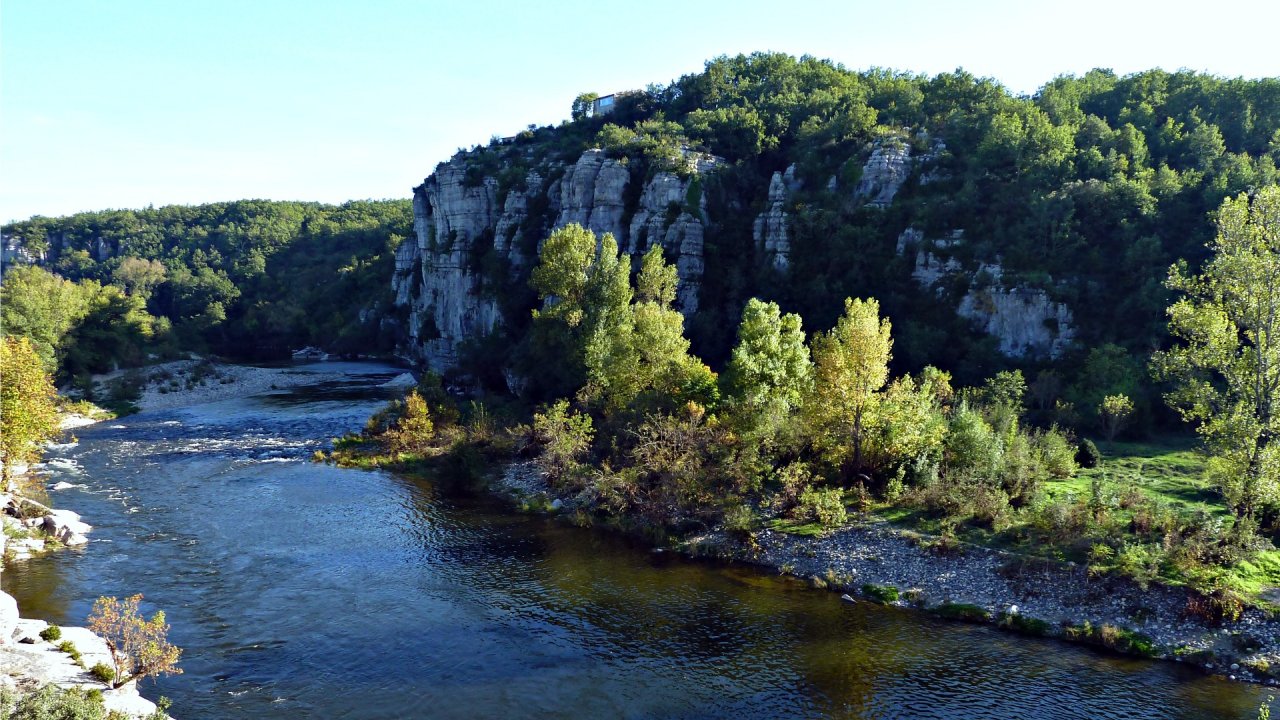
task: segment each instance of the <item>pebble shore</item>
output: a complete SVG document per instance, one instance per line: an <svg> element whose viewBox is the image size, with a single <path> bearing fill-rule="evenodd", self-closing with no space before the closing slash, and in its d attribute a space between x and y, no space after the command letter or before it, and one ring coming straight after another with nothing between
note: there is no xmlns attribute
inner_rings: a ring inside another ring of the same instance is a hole
<svg viewBox="0 0 1280 720"><path fill-rule="evenodd" d="M964 545L943 553L931 549L936 538L896 528L882 521L857 520L823 537L797 536L766 529L755 532L755 548L733 535L718 529L688 540L678 549L687 554L734 560L804 579L815 587L842 593L854 602L869 601L864 587L895 588L900 599L887 603L933 613L957 605L978 607L987 614L970 620L998 624L1014 616L1043 628L1045 635L1070 639L1066 629L1089 623L1097 629L1105 625L1149 637L1158 658L1187 663L1230 679L1276 685L1280 680L1280 620L1258 609L1247 609L1239 621L1213 626L1186 614L1189 590L1155 584L1144 589L1130 579L1116 576L1097 577L1072 563L1055 563L984 547ZM531 462L510 464L494 489L520 502L537 496L554 497L542 475ZM565 508L573 509L573 498L559 498Z"/></svg>

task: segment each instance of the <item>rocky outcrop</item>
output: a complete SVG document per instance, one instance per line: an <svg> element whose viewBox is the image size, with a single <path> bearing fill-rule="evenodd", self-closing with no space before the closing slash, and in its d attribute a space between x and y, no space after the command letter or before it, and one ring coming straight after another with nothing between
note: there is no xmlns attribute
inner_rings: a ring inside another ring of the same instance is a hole
<svg viewBox="0 0 1280 720"><path fill-rule="evenodd" d="M410 248L398 250L393 287L397 302L410 308L405 348L414 358L434 368L443 369L456 365L458 345L465 339L482 337L495 329L501 317L496 301L475 292L477 284L469 259L479 244L494 243L498 210L496 206L497 180L486 176L477 183L469 181L465 162L454 161L441 164L435 173L414 191L413 204L415 237L405 243Z"/></svg>
<svg viewBox="0 0 1280 720"><path fill-rule="evenodd" d="M523 187L510 190L505 199L501 216L498 219L495 229L494 246L500 253L508 258L514 271L530 264L531 258L526 257L523 249L527 244L524 237L524 226L527 219L531 199L535 195L544 192L544 179L541 173L532 171L527 174Z"/></svg>
<svg viewBox="0 0 1280 720"><path fill-rule="evenodd" d="M899 236L897 250L900 255L915 254L911 276L918 285L940 296L946 291L942 284L950 278L964 277L969 284L956 309L957 314L969 320L979 329L998 340L1000 353L1013 358L1040 357L1057 358L1069 348L1075 337L1072 312L1065 304L1053 300L1044 289L1006 285L1000 263L980 263L974 271L966 273L961 262L950 253L965 242L963 230L954 230L943 238L929 239L919 230L910 227Z"/></svg>
<svg viewBox="0 0 1280 720"><path fill-rule="evenodd" d="M78 514L68 510L52 510L42 518L43 529L48 536L55 538L65 546L74 546L86 544L88 540L86 536L93 527L83 522Z"/></svg>
<svg viewBox="0 0 1280 720"><path fill-rule="evenodd" d="M559 185L559 214L555 223L555 229L576 223L598 234L611 233L622 245L626 237L622 222L624 212L624 193L630 180L629 170L617 160L607 158L602 150L588 150L582 154L577 162L567 169Z"/></svg>
<svg viewBox="0 0 1280 720"><path fill-rule="evenodd" d="M655 244L660 244L668 261L675 263L680 281L677 297L677 307L687 316L697 311L702 278L705 270L703 259L704 221L706 214L706 201L701 192L701 171L683 178L671 173L662 172L657 174L646 184L628 230L627 251L634 256L641 255ZM709 170L711 166L704 166L702 172Z"/></svg>
<svg viewBox="0 0 1280 720"><path fill-rule="evenodd" d="M963 230L955 230L945 238L926 240L922 231L914 228L909 228L900 234L897 244L898 255L905 255L911 252L915 252L915 260L912 271L912 277L923 289L932 289L937 293L941 293L943 289L937 286L946 278L960 272L962 265L956 258L938 254L963 242Z"/></svg>
<svg viewBox="0 0 1280 720"><path fill-rule="evenodd" d="M32 251L26 247L18 244L13 239L6 239L4 244L0 246L0 274L17 265L39 264L43 262L43 256Z"/></svg>
<svg viewBox="0 0 1280 720"><path fill-rule="evenodd" d="M19 620L19 610L15 599L6 593L0 592L0 645L10 644L14 641L12 636Z"/></svg>
<svg viewBox="0 0 1280 720"><path fill-rule="evenodd" d="M788 177L794 182L795 166L791 165L786 172L774 172L769 185L766 209L755 220L753 226L753 240L769 266L779 271L784 271L789 267L790 241L788 231L789 219L786 208L790 193Z"/></svg>
<svg viewBox="0 0 1280 720"><path fill-rule="evenodd" d="M414 193L415 235L397 250L392 284L396 303L408 316L403 348L411 358L439 371L455 366L460 343L492 333L503 322L497 300L481 291L473 260L493 250L509 261L511 283L524 283L535 258L527 254L554 229L577 223L599 234L612 233L622 249L637 256L656 243L662 245L667 261L675 263L680 279L676 304L687 315L697 311L702 274L707 203L701 197L700 178L719 164L718 158L686 152L688 174L658 172L640 188L638 203L628 188L632 181L629 167L597 150L587 150L559 178L547 184L560 167L551 165L528 173L522 186L509 189L499 205L498 180L489 176L476 177L464 156L443 164ZM550 227L530 222L530 208L536 204L545 209ZM629 222L625 222L628 196L635 207ZM536 231L538 238L524 236Z"/></svg>
<svg viewBox="0 0 1280 720"><path fill-rule="evenodd" d="M863 168L860 180L854 192L856 197L864 199L869 207L885 208L889 206L911 172L911 154L910 145L901 138L894 137L882 140L877 142Z"/></svg>
<svg viewBox="0 0 1280 720"><path fill-rule="evenodd" d="M48 627L47 621L18 618L16 601L6 593L0 593L0 665L5 671L0 677L0 684L21 695L51 684L64 688L77 687L102 693L103 708L108 712L114 712L128 718L148 718L157 711L157 705L139 695L136 680L114 689L91 674L87 669L99 664L113 666L110 651L104 639L86 628L63 626L58 641L45 641L39 634ZM57 646L64 642L72 643L80 656L79 663Z"/></svg>
<svg viewBox="0 0 1280 720"><path fill-rule="evenodd" d="M1046 356L1057 359L1074 341L1073 315L1065 304L1053 301L1045 290L1019 287L1006 288L997 285L983 288L971 288L961 300L957 313L971 321L989 335L998 339L1000 352L1009 357Z"/></svg>

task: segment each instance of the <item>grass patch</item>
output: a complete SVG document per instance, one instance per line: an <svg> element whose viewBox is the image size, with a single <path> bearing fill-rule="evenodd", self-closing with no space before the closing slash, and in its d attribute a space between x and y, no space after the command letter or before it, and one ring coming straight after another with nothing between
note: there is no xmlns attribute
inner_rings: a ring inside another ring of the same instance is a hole
<svg viewBox="0 0 1280 720"><path fill-rule="evenodd" d="M972 604L952 603L943 603L932 611L940 617L967 622L987 622L992 618L992 614L984 608Z"/></svg>
<svg viewBox="0 0 1280 720"><path fill-rule="evenodd" d="M1095 625L1087 621L1082 624L1069 626L1064 631L1065 636L1071 639L1107 648L1121 653L1153 658L1156 654L1154 643L1150 637L1145 634L1107 624Z"/></svg>
<svg viewBox="0 0 1280 720"><path fill-rule="evenodd" d="M999 627L1023 634L1039 637L1046 637L1052 635L1052 626L1046 621L1016 613L1006 613L1001 614L998 623Z"/></svg>
<svg viewBox="0 0 1280 720"><path fill-rule="evenodd" d="M876 602L882 604L889 604L895 602L899 599L899 590L893 586L879 586L872 584L865 584L860 588L863 595Z"/></svg>
<svg viewBox="0 0 1280 720"><path fill-rule="evenodd" d="M1239 590L1250 597L1256 597L1265 591L1280 586L1280 550L1273 550L1255 552L1250 558L1239 562L1231 568L1231 574Z"/></svg>
<svg viewBox="0 0 1280 720"><path fill-rule="evenodd" d="M771 521L768 526L771 530L792 535L808 537L820 537L826 535L826 529L818 522L779 518Z"/></svg>
<svg viewBox="0 0 1280 720"><path fill-rule="evenodd" d="M1117 442L1098 442L1103 458L1098 467L1080 470L1073 478L1046 483L1046 493L1053 498L1072 492L1077 496L1088 496L1092 480L1097 477L1120 487L1134 487L1150 498L1166 502L1182 513L1203 511L1218 517L1231 517L1219 493L1204 480L1205 459L1197 450L1198 441L1192 436L1169 436L1145 443Z"/></svg>

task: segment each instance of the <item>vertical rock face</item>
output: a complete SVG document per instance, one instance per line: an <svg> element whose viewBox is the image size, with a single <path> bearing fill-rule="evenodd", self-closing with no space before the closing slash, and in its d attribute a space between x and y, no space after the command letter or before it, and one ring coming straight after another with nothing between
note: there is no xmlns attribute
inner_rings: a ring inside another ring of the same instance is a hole
<svg viewBox="0 0 1280 720"><path fill-rule="evenodd" d="M528 216L530 199L535 195L543 192L544 179L541 173L532 170L526 176L523 188L516 188L509 191L495 227L495 248L511 262L513 275L518 275L521 269L529 266L533 258L527 257L524 249L527 245L524 236L524 224Z"/></svg>
<svg viewBox="0 0 1280 720"><path fill-rule="evenodd" d="M684 178L665 172L659 172L646 184L628 230L626 250L634 256L640 256L656 243L662 245L667 261L675 263L680 280L676 303L678 308L687 316L697 311L702 277L704 273L703 252L704 230L703 220L706 216L706 203L700 189L699 172Z"/></svg>
<svg viewBox="0 0 1280 720"><path fill-rule="evenodd" d="M1044 289L1004 285L1002 265L980 263L975 271L968 275L968 286L956 309L958 315L971 321L975 327L998 339L1000 353L1013 358L1042 357L1057 358L1069 348L1075 337L1072 312L1064 303L1053 301ZM918 229L908 228L899 236L897 250L899 255L916 254L911 277L923 288L932 289L938 297L944 294L943 281L964 274L961 262L948 253L965 242L963 230L954 230L945 238L929 239Z"/></svg>
<svg viewBox="0 0 1280 720"><path fill-rule="evenodd" d="M4 272L16 264L41 264L45 258L32 252L25 247L17 244L8 239L5 244L0 247L0 272Z"/></svg>
<svg viewBox="0 0 1280 720"><path fill-rule="evenodd" d="M948 237L939 239L926 239L923 232L914 228L908 228L901 233L897 242L897 252L900 256L915 251L915 260L912 271L912 278L924 289L934 289L936 293L941 293L943 289L937 286L945 279L960 272L963 266L955 257L945 257L941 254L963 242L963 230L955 230Z"/></svg>
<svg viewBox="0 0 1280 720"><path fill-rule="evenodd" d="M995 286L982 289L970 289L962 299L956 313L969 319L989 335L998 338L1000 352L1009 357L1047 356L1056 359L1069 347L1074 338L1073 316L1065 304L1052 301L1044 290L1017 287L1009 288Z"/></svg>
<svg viewBox="0 0 1280 720"><path fill-rule="evenodd" d="M575 164L568 169L561 180L559 198L560 212L555 224L556 229L574 223L580 224L598 234L611 233L621 245L626 240L622 220L624 213L624 193L630 179L630 172L619 161L607 158L601 150L589 150L583 154Z"/></svg>
<svg viewBox="0 0 1280 720"><path fill-rule="evenodd" d="M409 249L402 247L396 256L396 272L393 284L398 304L408 299L409 315L407 351L415 358L433 368L442 369L456 365L458 345L465 339L482 337L495 329L501 317L496 302L475 292L476 280L469 267L468 260L477 245L494 242L497 181L486 177L478 184L467 184L465 165L452 162L442 164L434 175L415 190L413 200L415 237ZM414 268L421 268L415 277Z"/></svg>
<svg viewBox="0 0 1280 720"><path fill-rule="evenodd" d="M717 165L714 158L698 158L687 178L661 171L645 184L630 222L624 224L626 191L631 180L628 167L596 150L588 150L549 187L542 172L529 172L522 187L510 188L499 208L497 182L493 177L470 178L465 157L445 163L414 192L415 237L398 248L392 282L396 305L408 311L406 355L439 371L456 365L458 347L463 341L484 336L500 326L501 314L496 300L479 294L473 258L493 250L510 261L512 283L524 283L536 257L527 257L523 249L536 245L525 233L538 231L537 244L552 230L576 222L599 234L612 233L623 250L637 257L655 243L662 244L667 261L675 264L680 278L676 306L687 316L697 311L702 274L706 204L700 193L699 176ZM532 229L527 221L534 199L543 194L553 221L551 228Z"/></svg>
<svg viewBox="0 0 1280 720"><path fill-rule="evenodd" d="M889 206L911 172L910 146L902 140L895 138L878 142L864 166L861 178L855 191L856 196L867 200L867 206L882 208Z"/></svg>
<svg viewBox="0 0 1280 720"><path fill-rule="evenodd" d="M794 164L784 173L775 171L771 179L768 192L768 204L765 211L756 218L753 227L753 238L757 247L761 249L769 265L779 271L785 271L789 265L790 241L788 234L789 217L785 209L789 194L786 176L794 177Z"/></svg>

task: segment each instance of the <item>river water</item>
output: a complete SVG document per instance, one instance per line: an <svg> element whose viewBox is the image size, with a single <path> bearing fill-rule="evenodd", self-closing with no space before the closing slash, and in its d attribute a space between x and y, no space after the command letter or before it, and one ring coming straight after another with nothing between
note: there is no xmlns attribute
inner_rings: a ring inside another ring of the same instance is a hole
<svg viewBox="0 0 1280 720"><path fill-rule="evenodd" d="M813 718L1254 718L1267 690L1200 675L1178 664L1140 661L875 606L842 604L835 596L745 568L696 562L651 551L613 535L513 513L491 500L447 494L429 482L314 464L307 459L331 437L359 428L387 396L375 387L398 372L387 366L350 364L348 382L130 417L77 430L79 444L59 447L48 456L48 481L80 486L52 493L57 505L78 511L95 527L90 545L8 565L2 579L26 616L82 625L96 596L144 593L144 607L165 609L186 674L142 683L144 696L169 696L179 718Z"/></svg>

